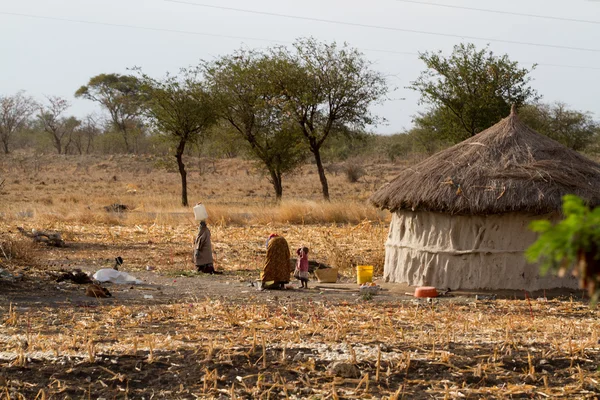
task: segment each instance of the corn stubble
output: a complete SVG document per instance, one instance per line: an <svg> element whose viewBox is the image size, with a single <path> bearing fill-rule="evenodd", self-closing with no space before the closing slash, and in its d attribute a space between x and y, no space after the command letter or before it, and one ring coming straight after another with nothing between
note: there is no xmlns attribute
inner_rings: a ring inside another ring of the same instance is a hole
<svg viewBox="0 0 600 400"><path fill-rule="evenodd" d="M64 398L69 392L73 398L272 398L374 398L397 399L430 398L592 398L600 392L600 355L598 311L574 301L498 300L489 304L445 301L428 306L407 302L334 302L280 298L272 301L250 294L235 300L202 299L158 305L100 304L94 307L47 307L43 304L24 310L13 304L0 304L0 398ZM191 269L190 248L197 225L189 209L177 206L177 175L147 168L148 161L123 156L112 159L84 158L90 168L82 168L49 159L35 176L13 168L14 179L5 186L4 200L0 205L0 232L10 232L15 226L60 231L67 243L76 244L76 257L87 261L114 257L114 246L118 246L131 272L153 265L160 274ZM284 235L290 243L309 246L311 258L336 267L350 277L356 264L372 264L381 273L389 218L364 202L381 183L389 166L369 165L358 183L348 184L341 175L330 179L332 192L340 195L332 204L319 202L318 178L308 172L292 176L283 193L293 199L278 205L270 201L268 183L239 161L224 160L216 169L222 173L208 174L189 169L191 202L202 201L209 211L217 267L230 271L258 269L264 254L264 241L272 231ZM44 262L61 263L64 253L45 251L43 263L31 262L31 253L42 253L23 245L15 254L23 258L16 265L44 269ZM332 374L332 363L343 362L357 369L357 377L348 378ZM43 381L17 371L39 371L53 367L60 372ZM133 211L107 214L101 206L118 202L129 205ZM2 236L5 242L22 240L15 234Z"/></svg>
<svg viewBox="0 0 600 400"><path fill-rule="evenodd" d="M47 328L54 310L42 308L30 312L29 318L34 339L26 350L9 342L1 343L0 352L15 355L9 360L0 362L9 368L25 368L33 359L49 363L72 359L71 368L93 364L105 371L104 377L89 382L92 391L104 389L102 384L111 379L125 383L136 376L119 369L119 358L133 356L141 372L168 365L165 374L181 380L181 393L217 398L222 392L240 398L328 397L349 398L418 398L422 395L442 398L531 396L538 397L582 396L598 390L600 350L597 333L600 329L597 312L586 308L574 310L567 302L555 301L532 304L536 319L531 319L527 302L515 300L498 300L494 305L441 303L432 308L406 303L331 304L320 302L297 304L291 309L285 304L256 304L252 307L223 301L206 301L201 303L160 305L150 327L140 316L156 310L151 306L103 306L83 311L76 309L64 315L62 324L51 333ZM13 309L8 319L3 322L3 332L18 337L26 328L26 320ZM354 365L360 372L358 379L331 375L330 365L339 361ZM61 388L49 386L44 395L60 393ZM143 389L129 387L132 397L144 393ZM336 328L342 325L346 327L342 340ZM192 371L199 375L194 379L181 378ZM116 338L106 330L108 325L117 332ZM66 344L65 337L80 338ZM160 390L149 381L153 390ZM558 315L570 315L568 320Z"/></svg>

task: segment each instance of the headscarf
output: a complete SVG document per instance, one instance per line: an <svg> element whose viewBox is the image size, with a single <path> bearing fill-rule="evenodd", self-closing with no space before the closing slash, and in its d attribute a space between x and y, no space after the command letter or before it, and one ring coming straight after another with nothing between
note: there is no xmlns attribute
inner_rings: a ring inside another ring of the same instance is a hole
<svg viewBox="0 0 600 400"><path fill-rule="evenodd" d="M268 250L268 246L271 239L275 237L278 237L279 235L275 233L271 233L266 242L266 246Z"/></svg>
<svg viewBox="0 0 600 400"><path fill-rule="evenodd" d="M288 244L284 237L274 236L270 241L268 246L266 258L261 275L261 280L264 282L272 281L277 282L289 282L291 270L290 267L290 252Z"/></svg>

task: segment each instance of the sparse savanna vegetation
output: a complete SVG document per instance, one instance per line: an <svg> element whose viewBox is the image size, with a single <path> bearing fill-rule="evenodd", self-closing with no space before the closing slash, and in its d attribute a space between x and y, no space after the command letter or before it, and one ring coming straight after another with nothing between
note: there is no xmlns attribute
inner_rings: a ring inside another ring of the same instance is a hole
<svg viewBox="0 0 600 400"><path fill-rule="evenodd" d="M1 224L2 263L18 280L2 282L0 356L3 396L10 398L150 397L167 398L456 398L589 397L598 391L599 328L597 311L580 302L581 292L566 300L523 298L474 303L471 296L441 299L433 303L415 301L404 295L402 286L384 285L388 291L375 296L359 295L350 289L356 264L373 264L381 276L389 216L366 203L370 193L403 166L364 162L364 174L356 183L349 183L344 164L332 165L331 187L336 191L330 202L322 202L319 183L309 165L289 179L290 200L276 203L267 180L252 162L235 159L218 160L192 159L189 163L190 200L203 202L209 210L217 267L227 273L219 277L196 275L191 264L191 244L196 226L190 208L179 206L177 172L163 169L156 157L127 155L107 157L95 156L32 157L12 155L2 161L1 167L10 177L2 189ZM264 252L264 241L270 232L283 233L292 246L308 245L312 259L340 268L348 292L313 283L308 291L260 293L247 284L257 277ZM111 285L112 299L90 299L77 284L55 284L52 273L75 268L91 271L109 265L115 254L125 258L125 270L152 283L141 287ZM60 231L68 246L52 249L18 235L15 226ZM107 212L103 206L118 203L128 206L125 212Z"/></svg>
<svg viewBox="0 0 600 400"><path fill-rule="evenodd" d="M597 398L600 392L600 327L598 310L590 307L585 292L502 292L476 299L474 293L457 292L427 301L407 295L408 287L382 282L390 215L368 203L374 191L420 160L494 124L515 104L531 126L577 151L596 152L598 125L589 113L569 109L564 103L544 104L530 84L529 72L507 58L469 45L458 45L449 58L437 53L420 54L427 68L411 85L427 108L415 117L413 128L387 137L368 132L382 120L370 110L388 96L387 80L354 48L300 38L291 50L283 47L239 51L162 78L150 77L138 67L129 75L98 74L74 93L101 106L106 115L71 116L69 99L51 96L40 102L24 93L0 94L0 137L4 154L0 159L0 399L149 399L246 398L327 399L360 398L409 399L460 398ZM339 269L338 285L322 284L312 279L307 290L257 291L255 285L266 253L265 241L271 232L285 236L292 249L308 246L310 260ZM109 284L110 298L85 297L85 287L58 278L79 268L86 274L114 266L116 256L126 260L119 268L141 279L145 284ZM215 268L224 275L199 275L192 264L192 243L198 226L190 206L201 201L208 209ZM380 292L360 292L355 282L358 265L373 265ZM577 253L563 237L551 237L537 246L555 243L556 254ZM32 240L39 231L59 234L59 248Z"/></svg>

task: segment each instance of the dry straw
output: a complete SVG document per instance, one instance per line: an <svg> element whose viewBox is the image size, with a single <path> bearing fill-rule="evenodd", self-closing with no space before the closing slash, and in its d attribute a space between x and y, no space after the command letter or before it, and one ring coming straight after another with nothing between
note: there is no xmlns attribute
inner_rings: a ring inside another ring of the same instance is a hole
<svg viewBox="0 0 600 400"><path fill-rule="evenodd" d="M509 116L490 128L403 171L394 179L371 197L372 202L379 207L392 211L401 210L418 210L456 214L471 214L482 215L512 212L526 212L541 214L560 211L564 194L575 194L583 198L593 206L600 204L600 165L584 156L533 130L521 122L514 109Z"/></svg>
<svg viewBox="0 0 600 400"><path fill-rule="evenodd" d="M597 345L600 329L598 313L580 302L500 300L487 304L445 300L429 307L384 296L376 302L333 301L329 294L312 291L303 298L252 292L212 300L185 295L168 304L127 301L96 303L88 308L74 301L59 309L35 304L23 319L23 310L12 304L0 305L2 332L0 346L2 375L19 384L0 386L0 393L7 398L63 398L70 389L76 397L135 398L145 397L186 398L386 398L584 398L598 391L600 350ZM387 225L363 213L361 201L349 202L346 214L339 211L346 204L336 203L321 213L319 202L284 203L271 209L250 204L222 204L211 226L219 264L230 271L252 269L255 261L264 258L266 236L276 230L294 246L309 243L311 257L330 264L351 260L345 268L351 270L354 263L382 259ZM126 252L127 267L133 270L156 264L156 273L166 275L192 266L188 263L195 225L188 209L177 207L167 194L145 195L141 184L137 193L121 199L133 205L134 211L124 215L108 215L93 203L90 211L71 193L49 205L42 203L34 214L18 220L38 229L60 230L74 246L61 251L78 251L78 257L88 260L114 257L114 245ZM326 372L335 361L350 363L359 370L358 379L333 377ZM47 266L32 266L29 271L47 279ZM23 369L48 371L56 367L60 374L21 373ZM0 230L8 232L15 224L2 218ZM87 197L92 197L110 185L103 176L103 185ZM9 338L27 338L30 349ZM38 253L55 254L54 249L34 248ZM496 192L499 204L511 193ZM94 371L90 383L77 378ZM341 219L359 221L350 225L334 223ZM310 225L311 221L330 221L327 225ZM446 189L450 184L443 175L439 179ZM3 203L3 212L17 212ZM111 203L120 199L104 198L99 201ZM132 369L120 364L130 359ZM196 278L201 286L209 277Z"/></svg>
<svg viewBox="0 0 600 400"><path fill-rule="evenodd" d="M106 374L102 380L137 380L135 370L125 376L103 366L96 354L129 354L138 341L130 332L141 334L149 352L137 355L142 373L167 364L172 374L187 376L186 366L199 365L199 376L185 383L184 389L203 397L218 397L221 392L232 398L318 397L359 398L411 398L422 393L420 373L427 383L427 395L440 398L530 396L582 396L598 378L593 362L600 356L596 341L600 327L596 311L559 301L531 302L537 319L530 319L528 302L499 300L491 304L438 303L435 308L419 307L410 303L351 304L293 303L255 304L251 307L233 302L209 300L201 303L152 306L105 306L90 310L65 310L57 333L85 339L73 341L63 348L61 355L94 363ZM40 309L30 313L30 321L19 317L13 325L5 325L7 335L26 331L28 323L35 327L32 335L40 347L51 349L60 345L65 336L41 328L53 310ZM326 373L327 366L341 356L360 370L359 379L332 377ZM14 347L16 357L13 368L25 361L25 354ZM83 393L101 389L95 381L81 389ZM230 371L232 363L236 364L238 379L218 371ZM46 396L54 396L59 386L49 384ZM344 326L343 345L339 344L338 328ZM543 370L551 367L555 375L550 380ZM462 385L474 376L480 384ZM309 357L294 357L299 351L308 352ZM566 321L559 316L567 314L573 317ZM71 380L60 385L78 385ZM143 394L131 392L133 397Z"/></svg>

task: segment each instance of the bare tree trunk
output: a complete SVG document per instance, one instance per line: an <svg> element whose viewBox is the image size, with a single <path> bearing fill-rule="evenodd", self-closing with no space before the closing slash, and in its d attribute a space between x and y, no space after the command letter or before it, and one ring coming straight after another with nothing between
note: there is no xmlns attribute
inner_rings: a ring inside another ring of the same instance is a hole
<svg viewBox="0 0 600 400"><path fill-rule="evenodd" d="M126 149L126 151L128 154L131 153L130 145L129 143L128 136L126 131L122 131L122 136L123 136Z"/></svg>
<svg viewBox="0 0 600 400"><path fill-rule="evenodd" d="M70 153L71 142L71 138L69 136L69 139L65 145L63 147L63 151L65 155Z"/></svg>
<svg viewBox="0 0 600 400"><path fill-rule="evenodd" d="M8 137L4 138L3 136L2 140L4 153L7 154L11 153L10 152L9 147L9 142Z"/></svg>
<svg viewBox="0 0 600 400"><path fill-rule="evenodd" d="M85 151L86 154L90 154L91 151L93 147L94 137L94 133L92 130L85 135L87 140Z"/></svg>
<svg viewBox="0 0 600 400"><path fill-rule="evenodd" d="M56 149L58 153L58 154L62 154L62 146L61 141L55 134L54 137L54 144Z"/></svg>
<svg viewBox="0 0 600 400"><path fill-rule="evenodd" d="M324 200L330 201L327 178L326 177L324 167L321 158L320 153L320 149L318 146L311 144L311 152L313 153L314 157L317 167L320 180L322 187L322 192Z"/></svg>
<svg viewBox="0 0 600 400"><path fill-rule="evenodd" d="M272 183L275 191L276 197L276 201L279 202L281 201L283 192L282 182L282 178L281 173L279 173L273 170L270 170L271 179L271 183Z"/></svg>
<svg viewBox="0 0 600 400"><path fill-rule="evenodd" d="M139 132L135 131L134 130L134 134L132 138L133 142L132 149L132 153L134 154L138 154L139 152Z"/></svg>
<svg viewBox="0 0 600 400"><path fill-rule="evenodd" d="M128 132L125 121L120 122L122 123L117 124L117 126L121 132L123 138L125 143L126 151L128 154L132 153L129 141Z"/></svg>
<svg viewBox="0 0 600 400"><path fill-rule="evenodd" d="M177 148L176 153L176 157L180 175L181 177L182 188L181 197L182 201L182 205L188 207L187 186L187 173L182 158L184 151L186 143L185 139L181 139Z"/></svg>

